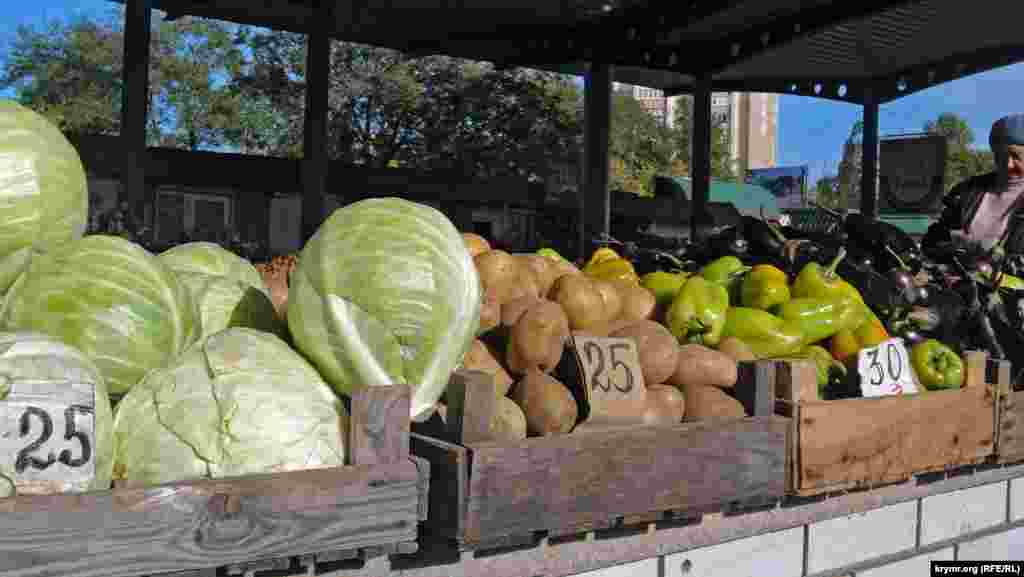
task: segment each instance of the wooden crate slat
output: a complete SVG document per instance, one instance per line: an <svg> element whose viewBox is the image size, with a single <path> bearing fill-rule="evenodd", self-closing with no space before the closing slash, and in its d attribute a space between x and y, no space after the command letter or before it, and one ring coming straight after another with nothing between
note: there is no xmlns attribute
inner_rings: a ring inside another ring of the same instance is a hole
<svg viewBox="0 0 1024 577"><path fill-rule="evenodd" d="M411 437L411 446L415 455L430 462L430 484L428 509L426 526L432 531L443 537L456 538L461 534L468 488L467 475L469 468L469 456L466 448L438 439L413 433Z"/></svg>
<svg viewBox="0 0 1024 577"><path fill-rule="evenodd" d="M781 496L785 489L785 456L788 420L775 417L706 423L691 423L668 427L650 427L528 439L515 443L475 443L468 445L473 454L464 540L469 542L568 526L580 527L601 523L615 517L658 510L703 508L760 497Z"/></svg>
<svg viewBox="0 0 1024 577"><path fill-rule="evenodd" d="M330 549L353 549L386 542L415 540L420 475L415 464L409 459L399 464L297 472L259 478L197 482L144 489L126 489L73 496L61 495L24 497L0 502L5 514L0 525L0 573L20 576L51 575L101 575L126 577L247 562L254 559L297 556Z"/></svg>

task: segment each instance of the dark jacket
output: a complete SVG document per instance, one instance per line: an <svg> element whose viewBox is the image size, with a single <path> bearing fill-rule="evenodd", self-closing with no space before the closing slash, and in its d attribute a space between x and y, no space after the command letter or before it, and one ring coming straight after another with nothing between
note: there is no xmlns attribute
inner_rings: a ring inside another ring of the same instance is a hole
<svg viewBox="0 0 1024 577"><path fill-rule="evenodd" d="M993 172L971 177L953 187L943 200L944 207L939 220L930 226L921 242L922 250L926 256L942 260L942 248L952 242L951 231L964 229L973 219L984 195L993 191L997 186L997 174ZM1024 209L1018 209L1011 214L1008 226L1009 235L1004 250L1009 254L1024 254Z"/></svg>

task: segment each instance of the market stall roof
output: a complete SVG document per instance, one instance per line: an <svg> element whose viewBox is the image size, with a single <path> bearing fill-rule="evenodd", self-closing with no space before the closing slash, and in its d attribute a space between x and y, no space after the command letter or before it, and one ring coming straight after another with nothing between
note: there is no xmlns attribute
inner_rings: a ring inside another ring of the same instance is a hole
<svg viewBox="0 0 1024 577"><path fill-rule="evenodd" d="M681 92L691 90L697 77L712 79L716 90L781 92L863 103L869 85L881 103L963 76L1024 60L1024 43L1017 36L1024 12L1024 3L1001 0L977 0L968 4L947 0L727 0L691 0L668 4L646 0L459 0L394 0L378 3L328 2L325 8L313 0L152 0L154 7L172 15L188 14L306 33L316 26L334 38L399 49L418 54L439 54L581 74L586 61L605 62L619 66L615 80Z"/></svg>

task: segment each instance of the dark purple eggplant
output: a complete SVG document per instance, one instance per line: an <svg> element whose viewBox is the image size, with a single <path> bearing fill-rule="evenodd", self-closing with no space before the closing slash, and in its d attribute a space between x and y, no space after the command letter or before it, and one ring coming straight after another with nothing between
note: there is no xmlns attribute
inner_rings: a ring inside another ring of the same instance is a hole
<svg viewBox="0 0 1024 577"><path fill-rule="evenodd" d="M750 216L743 216L743 233L749 244L749 253L753 255L771 257L776 257L782 254L786 237L780 232L772 228L770 224L760 219Z"/></svg>

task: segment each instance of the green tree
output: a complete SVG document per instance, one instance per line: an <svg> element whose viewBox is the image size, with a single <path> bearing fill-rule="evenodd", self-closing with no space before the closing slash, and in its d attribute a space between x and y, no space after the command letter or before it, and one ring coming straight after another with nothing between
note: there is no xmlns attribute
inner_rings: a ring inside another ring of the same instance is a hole
<svg viewBox="0 0 1024 577"><path fill-rule="evenodd" d="M927 122L924 127L925 132L945 136L947 144L947 153L944 179L946 192L958 183L972 176L993 170L994 166L991 151L978 150L974 148L975 136L967 122L954 113L947 112L939 115L935 120Z"/></svg>
<svg viewBox="0 0 1024 577"><path fill-rule="evenodd" d="M815 197L815 203L827 208L841 208L843 205L840 190L840 182L838 176L834 175L828 175L820 178L816 183L814 187Z"/></svg>
<svg viewBox="0 0 1024 577"><path fill-rule="evenodd" d="M617 93L613 95L609 142L610 172L609 187L613 190L621 190L646 195L654 194L650 188L653 176L670 172L674 155L671 132L664 126L636 99L631 94Z"/></svg>
<svg viewBox="0 0 1024 577"><path fill-rule="evenodd" d="M738 181L741 175L737 174L732 160L728 124L723 121L713 121L711 129L711 177L725 181ZM676 104L675 111L675 119L672 134L677 158L685 162L689 166L691 155L693 104L692 97L685 95L680 97Z"/></svg>

